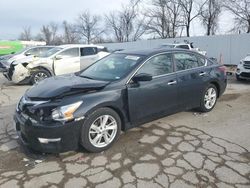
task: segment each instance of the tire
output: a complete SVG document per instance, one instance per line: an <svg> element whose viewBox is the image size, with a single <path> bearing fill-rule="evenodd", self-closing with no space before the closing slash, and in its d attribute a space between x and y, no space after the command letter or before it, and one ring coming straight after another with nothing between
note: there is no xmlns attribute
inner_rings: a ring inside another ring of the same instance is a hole
<svg viewBox="0 0 250 188"><path fill-rule="evenodd" d="M83 125L81 130L81 134L80 143L87 151L95 153L100 152L106 150L112 146L114 142L116 142L120 135L121 129L121 120L118 114L113 110L109 108L100 108L95 111L88 116ZM101 129L101 122L105 122L105 117L107 120L105 125L110 124L112 124L110 126L103 126ZM105 130L105 128L109 127L110 130ZM107 132L108 134L110 137L107 136ZM111 130L110 128L115 128Z"/></svg>
<svg viewBox="0 0 250 188"><path fill-rule="evenodd" d="M215 107L218 97L218 91L215 85L211 84L209 84L204 91L202 95L201 101L200 102L200 106L198 110L201 112L209 112ZM210 101L209 103L208 100L205 99L208 98L208 96ZM211 95L209 96L209 92L210 92L212 91Z"/></svg>
<svg viewBox="0 0 250 188"><path fill-rule="evenodd" d="M51 74L46 70L41 69L34 71L32 74L31 78L31 82L32 84L36 84L41 81L51 76ZM40 76L40 80L39 78Z"/></svg>

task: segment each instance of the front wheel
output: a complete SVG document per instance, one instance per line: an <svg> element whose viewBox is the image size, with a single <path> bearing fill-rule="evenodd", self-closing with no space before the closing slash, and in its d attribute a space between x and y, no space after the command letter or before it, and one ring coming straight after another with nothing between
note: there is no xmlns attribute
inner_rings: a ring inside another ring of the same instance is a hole
<svg viewBox="0 0 250 188"><path fill-rule="evenodd" d="M218 96L218 92L216 87L212 84L211 84L204 90L203 94L200 104L200 106L199 111L204 112L208 112L212 110L215 106L217 101Z"/></svg>
<svg viewBox="0 0 250 188"><path fill-rule="evenodd" d="M118 114L113 110L109 108L100 108L95 111L91 114L88 117L85 121L82 127L81 136L81 144L84 148L90 152L100 152L105 150L111 147L114 142L118 139L121 131L121 120Z"/></svg>
<svg viewBox="0 0 250 188"><path fill-rule="evenodd" d="M33 72L31 78L31 82L32 84L36 84L41 81L49 77L50 77L50 73L48 71L44 70L37 70Z"/></svg>

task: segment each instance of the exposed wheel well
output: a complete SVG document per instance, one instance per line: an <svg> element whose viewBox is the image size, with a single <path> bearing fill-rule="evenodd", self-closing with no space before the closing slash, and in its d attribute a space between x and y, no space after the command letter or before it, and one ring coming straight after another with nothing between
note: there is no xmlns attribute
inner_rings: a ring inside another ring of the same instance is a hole
<svg viewBox="0 0 250 188"><path fill-rule="evenodd" d="M39 70L43 70L47 71L50 75L51 77L53 75L51 71L48 69L44 67L38 66L40 67L36 67L32 69L31 68L31 72L34 72Z"/></svg>
<svg viewBox="0 0 250 188"><path fill-rule="evenodd" d="M217 94L219 98L220 96L220 87L218 83L214 81L209 84L213 84L216 88L217 90Z"/></svg>

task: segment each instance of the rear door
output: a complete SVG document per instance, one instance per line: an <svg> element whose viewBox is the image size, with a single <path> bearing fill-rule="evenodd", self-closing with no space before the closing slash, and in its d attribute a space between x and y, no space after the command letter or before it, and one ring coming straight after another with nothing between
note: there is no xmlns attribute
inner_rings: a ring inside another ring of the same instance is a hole
<svg viewBox="0 0 250 188"><path fill-rule="evenodd" d="M93 63L98 60L98 54L97 56L98 51L96 47L82 47L84 48L80 48L80 56L81 54L80 61L80 69L82 70L84 69Z"/></svg>
<svg viewBox="0 0 250 188"><path fill-rule="evenodd" d="M75 47L73 48L67 49L56 55L55 59L54 60L54 66L53 66L55 74L58 75L64 74L77 72L80 71L80 63L79 48Z"/></svg>
<svg viewBox="0 0 250 188"><path fill-rule="evenodd" d="M206 60L200 56L194 53L184 52L175 52L174 55L175 68L177 77L178 87L178 93L181 104L182 109L188 109L199 106L201 97L208 78L208 71L205 65L206 64Z"/></svg>
<svg viewBox="0 0 250 188"><path fill-rule="evenodd" d="M177 84L176 75L173 71L173 67L172 54L167 53L163 54L157 55L148 60L138 71L135 75L142 73L152 74L153 78L151 81L147 81L143 82L135 83L132 81L127 85L128 89L129 112L130 116L132 122L136 124L144 121L144 118L149 118L155 115L159 115L163 113L174 111L178 108L177 93Z"/></svg>

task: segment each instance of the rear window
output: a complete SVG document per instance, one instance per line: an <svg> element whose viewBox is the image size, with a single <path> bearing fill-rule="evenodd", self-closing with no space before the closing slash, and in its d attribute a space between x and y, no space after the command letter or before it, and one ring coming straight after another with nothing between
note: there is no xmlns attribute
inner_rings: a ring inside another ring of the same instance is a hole
<svg viewBox="0 0 250 188"><path fill-rule="evenodd" d="M85 48L81 48L80 52L81 50L81 56L88 56L97 54L97 48L95 47L83 47Z"/></svg>

